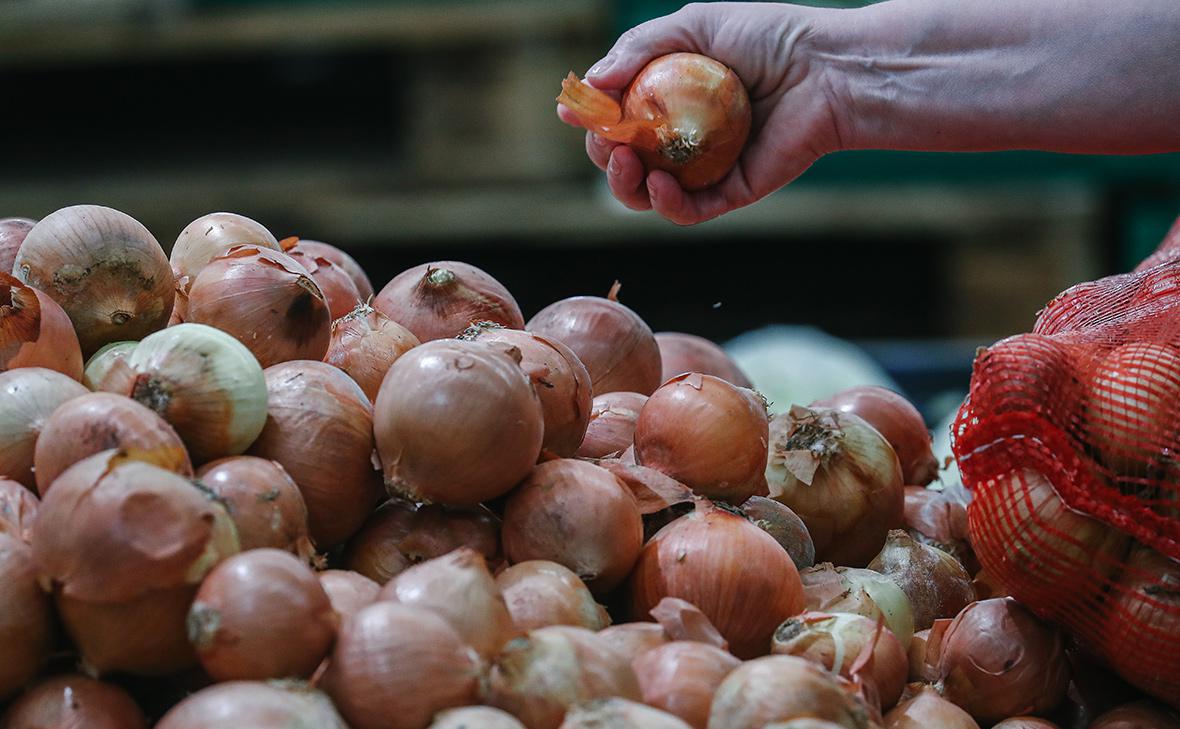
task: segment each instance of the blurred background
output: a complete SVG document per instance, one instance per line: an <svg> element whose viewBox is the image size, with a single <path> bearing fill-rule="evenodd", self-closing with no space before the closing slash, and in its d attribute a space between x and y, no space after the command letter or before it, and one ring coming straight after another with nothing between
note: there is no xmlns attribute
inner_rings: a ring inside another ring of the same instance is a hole
<svg viewBox="0 0 1180 729"><path fill-rule="evenodd" d="M1026 153L960 155L870 152L842 153L823 159L797 183L749 209L687 230L615 205L583 152L581 133L556 121L553 101L570 69L582 74L626 27L677 9L682 3L650 0L0 0L0 86L3 90L0 214L39 217L68 204L95 203L119 208L147 224L167 250L186 223L206 212L224 209L256 218L280 237L295 235L339 244L360 260L378 288L404 268L427 260L461 259L485 268L513 291L527 317L554 300L576 294L604 295L614 279L623 281L621 297L657 330L689 331L723 342L769 324L806 326L774 331L797 377L823 378L808 347L839 354L903 388L935 423L962 398L975 348L1031 327L1036 311L1058 291L1078 281L1128 269L1154 247L1180 209L1180 156L1088 157ZM843 351L816 331L853 341L860 349Z"/></svg>

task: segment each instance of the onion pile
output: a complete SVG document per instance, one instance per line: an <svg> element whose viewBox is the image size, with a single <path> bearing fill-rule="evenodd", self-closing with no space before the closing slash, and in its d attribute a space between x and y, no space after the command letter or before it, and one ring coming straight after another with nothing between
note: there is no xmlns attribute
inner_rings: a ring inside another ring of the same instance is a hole
<svg viewBox="0 0 1180 729"><path fill-rule="evenodd" d="M355 380L371 401L375 401L382 381L390 366L402 355L420 343L412 333L379 311L364 303L359 303L355 308L332 323L330 343L324 361L339 368Z"/></svg>
<svg viewBox="0 0 1180 729"><path fill-rule="evenodd" d="M336 246L319 241L300 239L287 249L288 253L297 252L327 260L339 267L350 277L357 291L360 301L368 301L374 294L374 289L369 278L360 265L354 258Z"/></svg>
<svg viewBox="0 0 1180 729"><path fill-rule="evenodd" d="M422 342L457 337L473 324L488 321L513 329L524 329L523 316L514 298L498 281L477 267L454 261L442 261L418 265L397 275L381 291L373 301L373 306L410 331Z"/></svg>
<svg viewBox="0 0 1180 729"><path fill-rule="evenodd" d="M1084 425L1088 441L1097 449L1099 459L1117 475L1142 477L1163 465L1159 454L1174 446L1180 434L1164 427L1173 428L1177 418L1177 404L1180 400L1180 349L1164 344L1133 342L1113 349L1098 364L1089 383Z"/></svg>
<svg viewBox="0 0 1180 729"><path fill-rule="evenodd" d="M619 454L631 447L636 426L640 413L649 397L639 393L622 391L601 394L594 397L586 432L583 440L576 453L578 457L601 458Z"/></svg>
<svg viewBox="0 0 1180 729"><path fill-rule="evenodd" d="M349 729L325 694L304 685L292 682L233 681L209 687L186 698L165 715L155 729L239 729L246 726L255 729L284 729L291 727L305 726L320 729Z"/></svg>
<svg viewBox="0 0 1180 729"><path fill-rule="evenodd" d="M83 368L81 349L71 321L62 308L50 297L38 290L24 284L18 279L0 269L0 372L21 367L42 367L60 372L76 380L81 380Z"/></svg>
<svg viewBox="0 0 1180 729"><path fill-rule="evenodd" d="M197 471L196 477L204 487L208 488L226 508L236 527L242 551L264 548L281 549L308 559L315 550L309 539L307 507L299 488L279 463L252 456L232 456L208 463Z"/></svg>
<svg viewBox="0 0 1180 729"><path fill-rule="evenodd" d="M661 332L654 334L661 354L662 370L661 379L665 382L680 374L694 372L711 375L725 380L738 387L751 388L751 383L736 364L723 349L711 341L695 335L676 332Z"/></svg>

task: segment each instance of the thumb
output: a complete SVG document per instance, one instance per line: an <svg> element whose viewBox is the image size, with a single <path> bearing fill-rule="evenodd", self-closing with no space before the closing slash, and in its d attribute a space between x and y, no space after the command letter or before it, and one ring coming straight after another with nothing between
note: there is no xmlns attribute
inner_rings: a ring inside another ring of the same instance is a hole
<svg viewBox="0 0 1180 729"><path fill-rule="evenodd" d="M623 33L605 57L591 67L585 78L593 86L602 90L621 90L653 59L670 53L682 51L703 53L709 44L705 34L705 25L702 15L695 6L688 6L675 13L655 19L634 27Z"/></svg>

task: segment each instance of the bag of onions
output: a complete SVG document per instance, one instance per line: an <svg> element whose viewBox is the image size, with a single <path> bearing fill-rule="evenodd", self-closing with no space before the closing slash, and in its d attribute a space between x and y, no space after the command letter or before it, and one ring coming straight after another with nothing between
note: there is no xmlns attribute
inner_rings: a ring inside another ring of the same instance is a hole
<svg viewBox="0 0 1180 729"><path fill-rule="evenodd" d="M1180 706L1180 459L1180 259L1173 258L1136 271L1077 285L1056 297L1040 314L1033 331L1003 340L977 354L970 391L954 425L953 446L965 484L975 492L967 513L971 540L984 569L1001 588L1042 616L1062 624L1131 684L1175 706Z"/></svg>

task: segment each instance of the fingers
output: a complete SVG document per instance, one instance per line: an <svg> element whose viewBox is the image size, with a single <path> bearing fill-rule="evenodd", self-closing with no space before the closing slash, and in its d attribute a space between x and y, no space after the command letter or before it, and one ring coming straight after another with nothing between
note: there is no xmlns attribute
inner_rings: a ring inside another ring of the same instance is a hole
<svg viewBox="0 0 1180 729"><path fill-rule="evenodd" d="M611 154L619 144L604 138L592 132L586 132L586 149L587 155L594 164L602 171L606 171Z"/></svg>
<svg viewBox="0 0 1180 729"><path fill-rule="evenodd" d="M642 211L651 209L652 205L645 182L645 169L637 154L627 145L618 145L611 150L606 168L608 186L615 198L632 210Z"/></svg>
<svg viewBox="0 0 1180 729"><path fill-rule="evenodd" d="M651 59L670 53L680 51L703 52L709 42L705 32L704 16L696 6L688 6L675 13L652 20L632 28L622 34L605 57L589 69L585 79L593 86L600 89L623 89Z"/></svg>

